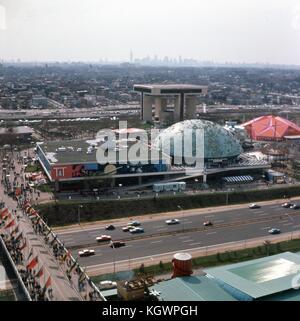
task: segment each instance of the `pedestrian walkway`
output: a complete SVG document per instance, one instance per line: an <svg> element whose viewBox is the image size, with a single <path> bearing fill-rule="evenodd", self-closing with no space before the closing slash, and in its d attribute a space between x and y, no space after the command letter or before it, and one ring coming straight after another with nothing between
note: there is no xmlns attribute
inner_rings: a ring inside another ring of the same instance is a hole
<svg viewBox="0 0 300 321"><path fill-rule="evenodd" d="M32 205L33 200L30 188L21 173L21 169L17 162L18 156L12 152L5 155L7 160L5 166L5 170L0 168L1 181L0 188L0 198L2 205L0 212L0 234L11 257L12 258L24 284L33 300L70 301L93 300L102 300L104 299L99 291L77 262L39 215Z"/></svg>

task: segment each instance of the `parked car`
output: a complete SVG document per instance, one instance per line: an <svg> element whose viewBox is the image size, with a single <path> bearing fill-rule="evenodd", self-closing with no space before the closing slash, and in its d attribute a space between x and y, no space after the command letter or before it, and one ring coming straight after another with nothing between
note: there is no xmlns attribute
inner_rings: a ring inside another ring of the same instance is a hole
<svg viewBox="0 0 300 321"><path fill-rule="evenodd" d="M114 230L115 228L115 226L113 225L106 225L105 230Z"/></svg>
<svg viewBox="0 0 300 321"><path fill-rule="evenodd" d="M211 226L214 224L210 221L206 221L202 224L205 226Z"/></svg>
<svg viewBox="0 0 300 321"><path fill-rule="evenodd" d="M254 203L253 203L249 205L249 209L256 209L260 208L260 206Z"/></svg>
<svg viewBox="0 0 300 321"><path fill-rule="evenodd" d="M300 207L300 205L295 203L293 204L291 204L290 207L292 209L299 209Z"/></svg>
<svg viewBox="0 0 300 321"><path fill-rule="evenodd" d="M117 288L117 283L113 281L107 280L103 281L102 280L99 284L99 289L103 290L104 289L113 289Z"/></svg>
<svg viewBox="0 0 300 321"><path fill-rule="evenodd" d="M171 220L167 220L165 221L167 225L171 225L178 224L181 222L177 219L169 219Z"/></svg>
<svg viewBox="0 0 300 321"><path fill-rule="evenodd" d="M145 232L144 231L144 229L140 227L136 227L132 229L131 228L129 232L132 234L141 233Z"/></svg>
<svg viewBox="0 0 300 321"><path fill-rule="evenodd" d="M116 248L125 246L126 245L125 242L121 241L112 241L109 246L112 248Z"/></svg>
<svg viewBox="0 0 300 321"><path fill-rule="evenodd" d="M273 228L269 230L268 233L271 234L280 234L281 232L281 230L277 228Z"/></svg>
<svg viewBox="0 0 300 321"><path fill-rule="evenodd" d="M95 255L95 251L91 249L84 249L80 251L79 250L78 255L81 257L86 257L90 256Z"/></svg>
<svg viewBox="0 0 300 321"><path fill-rule="evenodd" d="M102 235L98 237L96 237L96 241L98 242L109 241L111 240L111 236L107 235Z"/></svg>

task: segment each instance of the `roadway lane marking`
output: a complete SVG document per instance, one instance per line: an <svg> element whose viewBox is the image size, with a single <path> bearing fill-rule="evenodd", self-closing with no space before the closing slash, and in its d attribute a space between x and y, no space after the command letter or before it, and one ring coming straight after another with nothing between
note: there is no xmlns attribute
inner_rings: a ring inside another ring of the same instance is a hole
<svg viewBox="0 0 300 321"><path fill-rule="evenodd" d="M263 230L270 229L272 227L269 226L267 227L260 228Z"/></svg>
<svg viewBox="0 0 300 321"><path fill-rule="evenodd" d="M73 239L75 237L71 236L63 236L61 237L59 236L60 239L65 240Z"/></svg>
<svg viewBox="0 0 300 321"><path fill-rule="evenodd" d="M161 241L163 240L158 240L160 241L155 241L149 243L152 244L163 242Z"/></svg>
<svg viewBox="0 0 300 321"><path fill-rule="evenodd" d="M293 225L293 223L291 222L282 224L284 226Z"/></svg>
<svg viewBox="0 0 300 321"><path fill-rule="evenodd" d="M258 214L258 216L262 216L269 215L269 213L260 213L262 214Z"/></svg>
<svg viewBox="0 0 300 321"><path fill-rule="evenodd" d="M281 208L275 208L272 210L277 211L281 211L283 209Z"/></svg>
<svg viewBox="0 0 300 321"><path fill-rule="evenodd" d="M216 220L213 222L217 223L221 223L225 221L223 220Z"/></svg>
<svg viewBox="0 0 300 321"><path fill-rule="evenodd" d="M177 238L182 239L183 239L191 237L189 236L181 236Z"/></svg>
<svg viewBox="0 0 300 321"><path fill-rule="evenodd" d="M77 242L76 243L73 239L72 241L66 241L65 243L68 245L72 244L76 244Z"/></svg>
<svg viewBox="0 0 300 321"><path fill-rule="evenodd" d="M160 229L156 230L158 231L165 231L169 229L167 228L162 228Z"/></svg>
<svg viewBox="0 0 300 321"><path fill-rule="evenodd" d="M96 232L88 232L88 234L93 236L96 235L103 233L104 232L98 231L94 231Z"/></svg>
<svg viewBox="0 0 300 321"><path fill-rule="evenodd" d="M193 242L193 240L191 239L187 240L182 241L182 243Z"/></svg>
<svg viewBox="0 0 300 321"><path fill-rule="evenodd" d="M184 222L184 224L192 224L194 222L190 221L188 222Z"/></svg>
<svg viewBox="0 0 300 321"><path fill-rule="evenodd" d="M210 235L218 233L215 231L213 232L206 233L206 235Z"/></svg>
<svg viewBox="0 0 300 321"><path fill-rule="evenodd" d="M196 242L198 243L194 243L188 244L191 246L197 245L201 245L203 243L200 242Z"/></svg>
<svg viewBox="0 0 300 321"><path fill-rule="evenodd" d="M203 217L207 218L214 217L216 215L206 215Z"/></svg>

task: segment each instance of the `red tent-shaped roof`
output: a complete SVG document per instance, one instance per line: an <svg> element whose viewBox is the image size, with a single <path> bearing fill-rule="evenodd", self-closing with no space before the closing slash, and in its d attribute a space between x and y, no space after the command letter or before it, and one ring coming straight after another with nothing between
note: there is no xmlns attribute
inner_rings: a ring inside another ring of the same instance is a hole
<svg viewBox="0 0 300 321"><path fill-rule="evenodd" d="M269 115L267 116L262 116L247 122L241 125L247 130L249 136L254 140L283 140L285 136L300 135L300 127L297 125L285 119L278 116Z"/></svg>

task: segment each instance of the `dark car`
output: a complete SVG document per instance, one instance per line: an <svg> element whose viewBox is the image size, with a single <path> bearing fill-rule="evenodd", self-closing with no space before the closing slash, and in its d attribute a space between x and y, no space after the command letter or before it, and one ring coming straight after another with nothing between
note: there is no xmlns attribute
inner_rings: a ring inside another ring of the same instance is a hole
<svg viewBox="0 0 300 321"><path fill-rule="evenodd" d="M210 221L206 221L202 224L205 226L211 226L214 224Z"/></svg>
<svg viewBox="0 0 300 321"><path fill-rule="evenodd" d="M268 233L271 234L280 234L281 232L281 230L277 228L273 228L269 230Z"/></svg>
<svg viewBox="0 0 300 321"><path fill-rule="evenodd" d="M117 248L122 247L126 245L125 242L121 241L114 241L110 243L110 247L113 248Z"/></svg>
<svg viewBox="0 0 300 321"><path fill-rule="evenodd" d="M293 203L295 204L291 204L290 207L290 209L294 209L295 210L300 208L299 204Z"/></svg>
<svg viewBox="0 0 300 321"><path fill-rule="evenodd" d="M105 228L105 230L114 230L115 228L115 226L113 225L107 225Z"/></svg>
<svg viewBox="0 0 300 321"><path fill-rule="evenodd" d="M252 204L250 204L249 207L251 209L256 209L260 208L260 206L254 203Z"/></svg>
<svg viewBox="0 0 300 321"><path fill-rule="evenodd" d="M290 208L291 205L293 205L289 202L287 202L283 204L282 203L282 207L286 208Z"/></svg>

